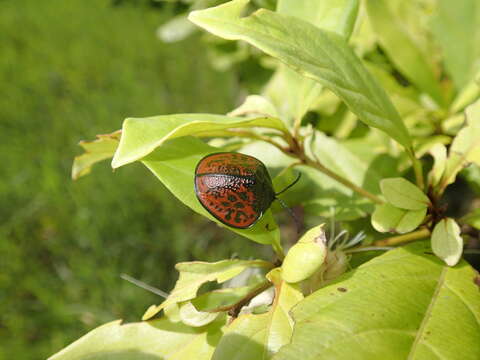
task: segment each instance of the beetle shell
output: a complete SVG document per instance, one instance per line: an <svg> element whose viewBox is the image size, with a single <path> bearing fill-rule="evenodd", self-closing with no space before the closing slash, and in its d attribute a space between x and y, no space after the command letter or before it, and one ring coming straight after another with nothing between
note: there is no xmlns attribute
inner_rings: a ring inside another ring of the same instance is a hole
<svg viewBox="0 0 480 360"><path fill-rule="evenodd" d="M204 208L217 219L224 224L236 228L244 229L253 226L270 206L275 197L271 178L264 164L254 157L242 154L230 152L209 154L198 162L195 172L195 192L198 199Z"/></svg>

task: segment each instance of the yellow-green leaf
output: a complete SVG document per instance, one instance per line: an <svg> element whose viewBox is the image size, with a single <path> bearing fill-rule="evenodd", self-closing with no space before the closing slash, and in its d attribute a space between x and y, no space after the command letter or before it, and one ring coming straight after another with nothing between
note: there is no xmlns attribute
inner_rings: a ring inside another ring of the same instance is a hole
<svg viewBox="0 0 480 360"><path fill-rule="evenodd" d="M321 29L309 23L294 17L276 13L262 9L249 16L242 16L248 0L235 0L216 7L190 13L189 20L218 36L232 40L243 40L257 47L268 54L277 58L299 73L318 82L338 95L360 119L370 126L380 129L411 151L411 138L401 118L384 91L367 71L344 37L336 33Z"/></svg>
<svg viewBox="0 0 480 360"><path fill-rule="evenodd" d="M452 266L456 265L460 259L463 249L463 240L460 234L460 228L454 219L446 218L437 223L434 228L431 237L431 244L433 252L440 258L445 261L446 265Z"/></svg>
<svg viewBox="0 0 480 360"><path fill-rule="evenodd" d="M280 241L280 235L278 227L273 217L270 209L266 211L260 219L250 229L239 229L227 227L209 213L200 203L195 195L194 186L194 178L196 165L204 156L218 151L220 149L209 146L197 138L187 136L170 140L164 143L152 153L143 158L142 163L181 201L196 212L204 216L220 225L253 241L264 244L270 244L278 249L281 248Z"/></svg>
<svg viewBox="0 0 480 360"><path fill-rule="evenodd" d="M193 327L187 326L180 322L175 323L166 318L145 322L122 324L121 320L114 321L103 325L93 330L68 346L58 353L49 358L49 360L127 360L162 360L166 359L175 360L193 359L198 360L210 360L215 347L222 335L222 327L225 323L225 317L204 327Z"/></svg>
<svg viewBox="0 0 480 360"><path fill-rule="evenodd" d="M406 233L415 230L422 222L425 217L427 209L426 208L419 210L407 210L398 208L388 203L380 205L376 205L375 210L372 215L371 222L373 227L380 232L387 232Z"/></svg>
<svg viewBox="0 0 480 360"><path fill-rule="evenodd" d="M441 189L454 182L457 175L468 163L473 162L480 166L480 99L466 108L466 114L467 126L460 130L454 139L450 148L445 170L440 185Z"/></svg>
<svg viewBox="0 0 480 360"><path fill-rule="evenodd" d="M418 86L422 91L428 94L440 105L444 104L440 83L436 77L436 73L435 65L429 56L418 45L414 37L417 34L411 33L407 22L402 19L399 13L395 13L392 0L367 0L365 3L369 18L383 48L387 53L391 61L395 64L397 69L414 84Z"/></svg>
<svg viewBox="0 0 480 360"><path fill-rule="evenodd" d="M326 239L322 224L309 230L302 236L298 242L291 247L286 256L282 265L282 279L290 283L294 283L302 281L308 278L316 272L321 267L325 260L327 253L327 248Z"/></svg>
<svg viewBox="0 0 480 360"><path fill-rule="evenodd" d="M417 242L390 251L367 262L339 278L332 284L322 288L303 300L291 311L296 324L291 343L282 348L273 360L307 360L330 359L340 360L363 359L409 359L413 360L436 359L449 359L476 360L480 358L480 290L473 280L479 274L467 263L462 261L455 267L449 267L430 253L428 242Z"/></svg>
<svg viewBox="0 0 480 360"><path fill-rule="evenodd" d="M269 117L263 117L251 119L245 119L220 115L204 114L175 114L143 118L130 118L125 120L122 127L122 136L119 145L112 161L112 167L116 168L135 161L140 160L162 145L167 140L190 135L193 136L202 136L211 132L235 128L244 128L259 127L268 128L284 132L288 131L282 121L278 119Z"/></svg>
<svg viewBox="0 0 480 360"><path fill-rule="evenodd" d="M262 267L267 269L271 268L272 264L268 262L260 260L223 260L215 263L199 262L201 261L193 262L178 263L175 268L180 272L180 276L168 298L161 304L154 308L149 308L143 318L143 320L147 320L166 307L172 304L194 299L200 286L207 282L214 281L222 283L236 276L249 267Z"/></svg>
<svg viewBox="0 0 480 360"><path fill-rule="evenodd" d="M436 186L440 181L442 177L445 170L447 157L447 150L444 144L436 143L428 152L433 156L434 164L432 169L429 174L428 179L429 177L429 182L432 186Z"/></svg>
<svg viewBox="0 0 480 360"><path fill-rule="evenodd" d="M414 184L403 178L389 178L387 179L383 179L380 183L382 193L388 202L398 208L410 210L422 210L428 207L430 203L429 198Z"/></svg>
<svg viewBox="0 0 480 360"><path fill-rule="evenodd" d="M75 180L82 176L86 175L90 172L91 166L98 162L111 158L112 158L118 146L121 134L120 130L110 134L102 135L97 135L97 139L93 141L82 141L78 144L85 150L85 153L75 157L72 169L72 178Z"/></svg>
<svg viewBox="0 0 480 360"><path fill-rule="evenodd" d="M213 355L212 360L267 360L284 345L288 343L291 337L294 324L289 312L303 297L301 292L281 279L280 268L276 268L270 272L267 276L275 287L275 300L271 307L269 312L259 315L249 314L245 315L241 315L236 319L225 329L225 333L217 347Z"/></svg>

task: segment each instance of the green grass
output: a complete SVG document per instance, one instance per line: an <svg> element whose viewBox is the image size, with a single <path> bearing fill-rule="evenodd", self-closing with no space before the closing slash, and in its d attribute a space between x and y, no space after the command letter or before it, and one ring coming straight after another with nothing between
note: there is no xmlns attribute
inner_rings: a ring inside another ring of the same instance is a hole
<svg viewBox="0 0 480 360"><path fill-rule="evenodd" d="M171 15L167 7L160 11L141 6L112 7L109 1L60 0L36 1L2 1L0 16L0 228L0 359L38 359L47 357L99 324L119 318L131 321L139 319L146 308L161 299L120 279L120 273L126 273L168 291L177 277L174 267L175 262L196 259L214 261L234 253L247 257L258 247L245 240L231 241L232 236L184 207L143 167L134 164L113 173L107 163L96 166L92 174L74 183L70 178L71 159L81 151L76 144L82 139L92 139L98 133L110 132L119 128L123 118L180 112L202 112L223 113L232 108L236 85L230 75L215 73L209 66L198 38L171 45L162 44L154 35L156 27Z"/></svg>

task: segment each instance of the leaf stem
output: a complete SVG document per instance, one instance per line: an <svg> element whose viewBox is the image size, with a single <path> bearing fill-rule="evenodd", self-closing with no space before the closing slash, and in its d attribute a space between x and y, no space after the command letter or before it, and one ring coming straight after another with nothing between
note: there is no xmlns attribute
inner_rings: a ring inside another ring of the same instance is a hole
<svg viewBox="0 0 480 360"><path fill-rule="evenodd" d="M287 152L286 151L285 147L273 140L268 136L264 136L253 132L242 130L231 130L227 131L229 132L234 136L242 137L246 137L266 142L276 147L283 152ZM281 134L285 135L287 134L283 133Z"/></svg>
<svg viewBox="0 0 480 360"><path fill-rule="evenodd" d="M233 305L221 307L215 310L215 312L219 312L228 311L229 315L234 319L238 316L243 306L249 303L252 299L272 286L271 282L267 280L262 283L250 293Z"/></svg>
<svg viewBox="0 0 480 360"><path fill-rule="evenodd" d="M241 130L242 131L234 130L236 131L229 130L237 136L248 137L264 141L276 147L284 153L289 156L298 158L301 163L314 168L361 195L369 199L376 204L383 204L384 202L381 198L356 185L350 181L328 169L317 160L312 160L306 157L302 145L296 141L294 136L286 133L284 138L290 146L289 149L285 147L266 136L262 136L252 132ZM275 251L282 260L284 256L283 250L274 247L273 245ZM299 164L296 163L294 166Z"/></svg>
<svg viewBox="0 0 480 360"><path fill-rule="evenodd" d="M424 181L422 165L419 159L416 158L413 151L409 151L409 153L412 163L415 175L417 185L423 192L425 189L425 185Z"/></svg>
<svg viewBox="0 0 480 360"><path fill-rule="evenodd" d="M332 178L343 185L351 189L361 195L369 199L373 202L377 204L382 204L385 202L377 196L358 186L346 179L330 170L317 161L313 161L310 159L305 159L304 162L305 165L312 167L318 170L328 176Z"/></svg>
<svg viewBox="0 0 480 360"><path fill-rule="evenodd" d="M390 246L368 246L364 247L358 247L344 250L344 252L348 254L353 253L363 252L370 251L388 251L394 249L394 247Z"/></svg>
<svg viewBox="0 0 480 360"><path fill-rule="evenodd" d="M283 248L279 242L273 242L272 245L272 247L280 261L283 261L285 257L285 254Z"/></svg>
<svg viewBox="0 0 480 360"><path fill-rule="evenodd" d="M297 115L294 121L293 128L293 137L297 139L301 138L300 137L300 131L302 119L302 117Z"/></svg>
<svg viewBox="0 0 480 360"><path fill-rule="evenodd" d="M426 228L425 228L404 235L400 235L381 240L379 240L373 243L376 246L391 246L413 241L427 237L430 235L430 231Z"/></svg>

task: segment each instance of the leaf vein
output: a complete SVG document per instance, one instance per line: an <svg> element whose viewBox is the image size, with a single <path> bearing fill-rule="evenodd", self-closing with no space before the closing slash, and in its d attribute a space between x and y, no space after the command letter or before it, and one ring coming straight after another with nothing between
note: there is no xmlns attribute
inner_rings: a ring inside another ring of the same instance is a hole
<svg viewBox="0 0 480 360"><path fill-rule="evenodd" d="M444 267L441 273L436 287L429 305L427 309L424 317L417 332L417 335L413 343L409 354L406 360L411 360L415 354L418 346L422 341L423 343L422 338L423 332L430 318L435 304L438 299L440 291L445 282L446 274L448 270L448 267Z"/></svg>

